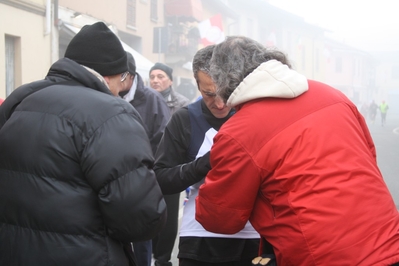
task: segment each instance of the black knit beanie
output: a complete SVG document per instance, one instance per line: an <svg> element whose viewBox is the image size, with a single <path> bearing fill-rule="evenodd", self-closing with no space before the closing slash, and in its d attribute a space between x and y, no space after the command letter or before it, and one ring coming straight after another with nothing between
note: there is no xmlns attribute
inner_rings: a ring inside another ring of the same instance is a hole
<svg viewBox="0 0 399 266"><path fill-rule="evenodd" d="M136 65L135 60L133 56L130 52L126 52L127 58L127 65L128 71L131 75L135 75L136 73Z"/></svg>
<svg viewBox="0 0 399 266"><path fill-rule="evenodd" d="M85 25L73 38L66 49L65 56L66 57L78 63L94 70L103 76L110 76L123 73L127 71L127 58L125 50L124 50L120 41L116 35L102 22L98 22L91 25Z"/></svg>
<svg viewBox="0 0 399 266"><path fill-rule="evenodd" d="M166 65L158 62L150 69L150 75L152 71L157 69L160 70L161 70L166 73L170 80L173 81L173 77L172 72L173 74L173 69Z"/></svg>

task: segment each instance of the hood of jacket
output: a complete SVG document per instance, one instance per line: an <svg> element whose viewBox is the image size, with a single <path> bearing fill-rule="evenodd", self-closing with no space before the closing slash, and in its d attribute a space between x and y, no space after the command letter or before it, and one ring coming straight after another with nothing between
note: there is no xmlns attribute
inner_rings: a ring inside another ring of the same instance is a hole
<svg viewBox="0 0 399 266"><path fill-rule="evenodd" d="M227 101L228 106L233 107L254 99L269 97L280 98L295 98L308 90L308 82L306 77L291 69L287 66L276 60L270 60L260 65L242 81L229 97Z"/></svg>

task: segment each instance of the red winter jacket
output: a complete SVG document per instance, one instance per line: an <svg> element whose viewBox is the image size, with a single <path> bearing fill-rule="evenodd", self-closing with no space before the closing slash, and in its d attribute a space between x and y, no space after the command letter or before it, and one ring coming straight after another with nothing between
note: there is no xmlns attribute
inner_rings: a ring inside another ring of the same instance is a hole
<svg viewBox="0 0 399 266"><path fill-rule="evenodd" d="M237 106L237 112L221 129L215 138L211 154L212 169L200 189L196 204L196 218L208 231L230 234L240 231L248 219L259 233L274 246L278 265L389 265L399 262L399 215L392 198L377 166L375 147L365 122L355 106L341 92L319 82L309 81L307 92L302 80L274 59L265 63L244 79L228 100L228 105Z"/></svg>

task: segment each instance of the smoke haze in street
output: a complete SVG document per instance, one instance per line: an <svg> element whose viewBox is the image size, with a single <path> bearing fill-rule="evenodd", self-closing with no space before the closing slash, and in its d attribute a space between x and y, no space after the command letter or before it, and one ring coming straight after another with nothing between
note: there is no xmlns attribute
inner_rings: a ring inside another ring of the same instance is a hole
<svg viewBox="0 0 399 266"><path fill-rule="evenodd" d="M299 0L270 0L269 3L304 18L306 22L316 25L331 31L325 35L354 47L366 51L382 51L380 50L391 51L398 50L399 44L399 29L398 2L394 0L381 0L377 1L365 0Z"/></svg>

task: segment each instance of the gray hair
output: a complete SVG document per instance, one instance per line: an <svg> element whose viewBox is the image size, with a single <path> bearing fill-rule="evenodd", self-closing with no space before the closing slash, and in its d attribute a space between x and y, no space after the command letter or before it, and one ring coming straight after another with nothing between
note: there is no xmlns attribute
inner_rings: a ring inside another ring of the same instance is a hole
<svg viewBox="0 0 399 266"><path fill-rule="evenodd" d="M243 36L229 36L221 43L215 46L210 64L210 75L217 87L217 94L226 102L234 90L235 90L245 77L255 70L259 65L273 59L277 60L291 68L291 66L285 54L281 51L268 49L256 41Z"/></svg>
<svg viewBox="0 0 399 266"><path fill-rule="evenodd" d="M196 79L198 85L198 72L201 71L210 76L210 63L215 45L210 45L198 50L193 59L192 67L193 69L194 78Z"/></svg>

